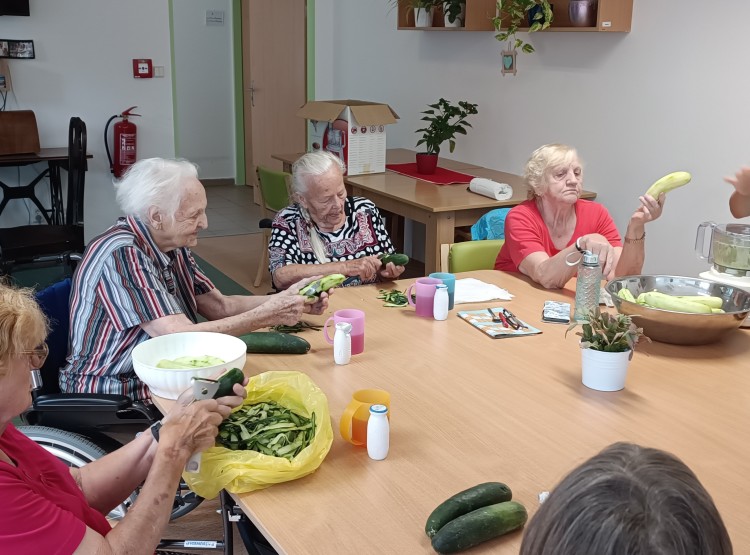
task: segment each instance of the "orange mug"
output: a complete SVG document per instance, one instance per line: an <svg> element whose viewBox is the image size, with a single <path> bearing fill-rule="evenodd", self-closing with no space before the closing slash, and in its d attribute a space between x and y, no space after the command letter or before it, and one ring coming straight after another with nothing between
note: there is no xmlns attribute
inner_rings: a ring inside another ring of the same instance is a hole
<svg viewBox="0 0 750 555"><path fill-rule="evenodd" d="M388 409L388 417L390 420L390 394L384 390L372 389L357 390L353 395L352 399L344 411L340 420L340 433L345 440L357 446L366 446L367 428L367 424L369 417L369 410L371 405L380 404L385 405Z"/></svg>

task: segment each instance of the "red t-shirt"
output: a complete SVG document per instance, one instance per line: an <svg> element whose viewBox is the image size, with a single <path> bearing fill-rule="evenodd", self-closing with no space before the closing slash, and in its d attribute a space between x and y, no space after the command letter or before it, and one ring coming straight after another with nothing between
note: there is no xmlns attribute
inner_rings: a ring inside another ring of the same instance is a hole
<svg viewBox="0 0 750 555"><path fill-rule="evenodd" d="M78 547L88 526L102 535L106 534L112 529L104 515L90 507L65 464L16 429L12 424L8 424L0 439L0 448L17 466L0 461L0 553L19 553L70 554Z"/></svg>
<svg viewBox="0 0 750 555"><path fill-rule="evenodd" d="M527 200L510 210L505 219L505 241L495 262L495 270L518 272L518 265L530 254L542 251L551 257L560 252L554 245L548 229L534 200ZM580 199L575 203L576 217L576 225L570 241L566 246L573 245L578 237L593 233L602 234L613 247L622 246L619 233L610 215L604 206L595 202Z"/></svg>

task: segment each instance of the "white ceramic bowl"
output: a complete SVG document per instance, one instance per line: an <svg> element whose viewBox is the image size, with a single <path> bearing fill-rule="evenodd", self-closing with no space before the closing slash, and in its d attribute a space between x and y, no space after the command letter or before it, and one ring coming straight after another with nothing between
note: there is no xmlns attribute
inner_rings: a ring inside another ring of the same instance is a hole
<svg viewBox="0 0 750 555"><path fill-rule="evenodd" d="M243 368L246 360L246 344L239 338L226 334L207 332L179 332L148 339L136 346L131 353L135 373L150 389L152 394L169 399L175 399L186 389L192 386L192 377L211 377L226 369ZM163 359L171 360L184 356L203 356L208 355L223 359L225 363L208 367L184 369L171 369L157 368L156 364Z"/></svg>

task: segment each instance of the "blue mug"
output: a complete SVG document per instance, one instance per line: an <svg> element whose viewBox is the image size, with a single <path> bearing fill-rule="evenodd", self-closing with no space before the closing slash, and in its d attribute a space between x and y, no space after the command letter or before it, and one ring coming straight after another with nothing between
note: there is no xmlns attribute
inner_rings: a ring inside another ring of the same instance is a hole
<svg viewBox="0 0 750 555"><path fill-rule="evenodd" d="M432 273L427 277L438 279L442 281L447 287L449 299L449 310L453 309L454 305L455 285L456 281L455 274L450 273L435 272L437 273Z"/></svg>

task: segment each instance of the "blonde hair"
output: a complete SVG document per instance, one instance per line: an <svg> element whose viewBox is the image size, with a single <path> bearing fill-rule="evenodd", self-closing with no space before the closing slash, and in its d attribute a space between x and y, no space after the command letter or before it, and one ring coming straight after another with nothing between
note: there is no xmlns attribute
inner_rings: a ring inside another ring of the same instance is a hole
<svg viewBox="0 0 750 555"><path fill-rule="evenodd" d="M33 349L43 343L48 333L48 320L35 300L33 290L25 288L19 288L0 282L0 376L5 375L11 358L25 351Z"/></svg>
<svg viewBox="0 0 750 555"><path fill-rule="evenodd" d="M580 159L575 148L562 144L548 144L540 147L533 152L528 160L524 169L524 180L528 187L528 198L531 199L542 196L546 193L547 185L544 178L550 169L570 162L574 158L578 158L579 164L583 165Z"/></svg>

